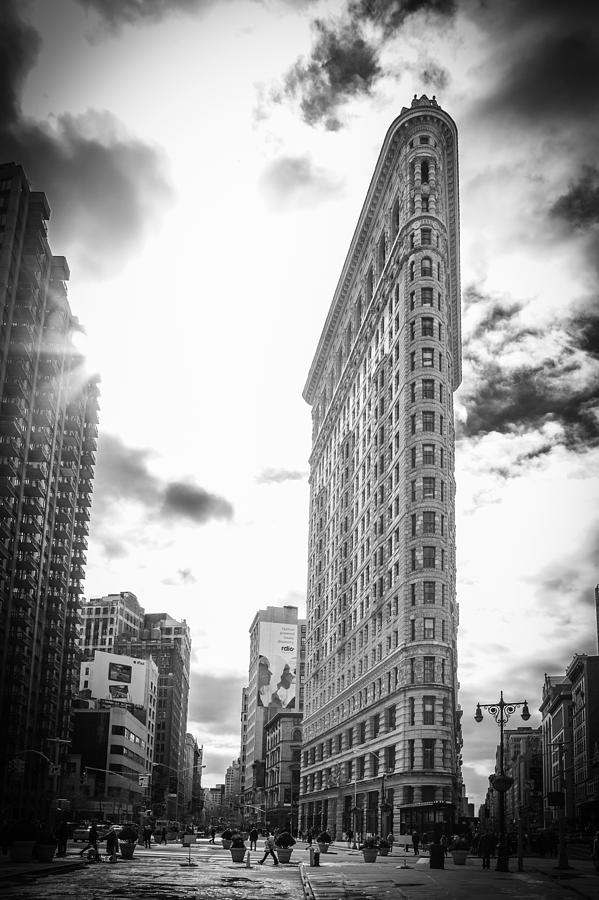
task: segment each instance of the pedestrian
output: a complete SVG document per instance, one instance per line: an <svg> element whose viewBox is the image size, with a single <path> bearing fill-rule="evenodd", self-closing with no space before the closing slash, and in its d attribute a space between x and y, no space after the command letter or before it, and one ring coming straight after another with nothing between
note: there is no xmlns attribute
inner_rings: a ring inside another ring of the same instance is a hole
<svg viewBox="0 0 599 900"><path fill-rule="evenodd" d="M117 854L119 847L118 837L112 825L106 837L106 852L108 857L108 861L112 863L117 863Z"/></svg>
<svg viewBox="0 0 599 900"><path fill-rule="evenodd" d="M165 845L167 845L167 832L166 827L163 827L161 831L161 835L160 839L159 844L162 844L164 842Z"/></svg>
<svg viewBox="0 0 599 900"><path fill-rule="evenodd" d="M265 850L263 859L258 862L263 865L268 855L272 855L274 861L274 865L277 866L279 865L279 861L275 853L275 849L274 837L270 835L267 830L265 840Z"/></svg>
<svg viewBox="0 0 599 900"><path fill-rule="evenodd" d="M249 833L250 849L251 850L257 851L258 830L255 826L251 828Z"/></svg>
<svg viewBox="0 0 599 900"><path fill-rule="evenodd" d="M214 844L215 844L215 840L216 830L213 826L210 830L210 835L211 835L209 843Z"/></svg>
<svg viewBox="0 0 599 900"><path fill-rule="evenodd" d="M412 834L412 842L414 853L414 855L419 856L420 834L415 830Z"/></svg>
<svg viewBox="0 0 599 900"><path fill-rule="evenodd" d="M353 831L349 828L346 833L346 835L348 847L351 847L352 842L353 838Z"/></svg>
<svg viewBox="0 0 599 900"><path fill-rule="evenodd" d="M151 848L151 841L152 831L150 826L146 825L143 829L143 833L144 845L145 848Z"/></svg>
<svg viewBox="0 0 599 900"><path fill-rule="evenodd" d="M61 821L58 826L57 833L57 857L65 857L67 850L67 842L69 834L69 827L65 821Z"/></svg>
<svg viewBox="0 0 599 900"><path fill-rule="evenodd" d="M493 835L486 833L480 836L478 843L478 853L482 860L482 869L490 869L490 859L493 848Z"/></svg>
<svg viewBox="0 0 599 900"><path fill-rule="evenodd" d="M449 850L449 844L448 839L446 834L442 834L440 841L440 844L443 850L444 856L448 856Z"/></svg>
<svg viewBox="0 0 599 900"><path fill-rule="evenodd" d="M306 833L306 842L310 847L312 844L313 838L313 834L311 829L308 829Z"/></svg>
<svg viewBox="0 0 599 900"><path fill-rule="evenodd" d="M592 846L592 857L596 873L599 873L599 831L597 831L594 836Z"/></svg>
<svg viewBox="0 0 599 900"><path fill-rule="evenodd" d="M389 844L389 855L391 855L393 850L394 840L394 836L393 832L389 832L387 836L387 841Z"/></svg>
<svg viewBox="0 0 599 900"><path fill-rule="evenodd" d="M85 852L93 849L95 851L95 855L99 857L97 845L98 839L98 832L97 827L94 822L89 829L88 838L88 845L80 851L80 856L83 856Z"/></svg>

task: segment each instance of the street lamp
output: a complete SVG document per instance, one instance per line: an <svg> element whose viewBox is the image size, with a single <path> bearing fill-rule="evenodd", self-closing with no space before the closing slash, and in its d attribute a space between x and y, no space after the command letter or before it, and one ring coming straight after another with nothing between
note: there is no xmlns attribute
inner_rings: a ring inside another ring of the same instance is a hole
<svg viewBox="0 0 599 900"><path fill-rule="evenodd" d="M490 781L494 789L498 792L499 800L499 843L497 847L497 858L496 871L509 871L509 852L506 841L505 828L505 793L513 783L513 779L505 775L504 766L504 727L513 713L521 706L522 710L521 716L524 722L530 719L530 713L526 700L517 702L505 702L501 690L499 702L491 704L482 704L478 701L474 718L478 724L483 720L482 709L487 709L500 727L500 736L499 775L491 776Z"/></svg>

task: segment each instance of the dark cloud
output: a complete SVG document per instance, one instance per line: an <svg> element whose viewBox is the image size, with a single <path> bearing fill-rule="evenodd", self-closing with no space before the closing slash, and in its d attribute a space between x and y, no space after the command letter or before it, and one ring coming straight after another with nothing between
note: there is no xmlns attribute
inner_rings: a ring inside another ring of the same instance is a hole
<svg viewBox="0 0 599 900"><path fill-rule="evenodd" d="M584 229L599 223L599 169L594 165L585 165L582 170L582 175L577 181L571 182L566 193L557 199L550 209L550 215L576 229Z"/></svg>
<svg viewBox="0 0 599 900"><path fill-rule="evenodd" d="M34 189L46 192L53 214L50 231L54 248L67 251L79 266L88 268L95 276L113 274L141 242L156 211L161 209L170 196L163 157L158 149L128 135L120 122L110 113L90 110L78 116L65 114L54 117L50 122L38 122L23 116L20 106L20 93L25 76L34 65L40 45L38 34L21 20L20 9L11 2L3 5L0 32L0 155L0 160L21 163L27 173Z"/></svg>
<svg viewBox="0 0 599 900"><path fill-rule="evenodd" d="M197 486L186 482L174 482L167 485L164 494L162 508L164 515L188 519L200 523L204 523L212 519L232 519L234 510L230 502L219 496L212 494Z"/></svg>
<svg viewBox="0 0 599 900"><path fill-rule="evenodd" d="M542 427L545 422L557 422L563 430L563 437L555 437L571 448L580 449L599 444L599 372L596 365L590 363L592 355L588 347L599 331L599 321L595 315L588 314L553 325L553 329L524 327L520 320L520 308L517 304L507 305L496 303L470 289L466 294L466 304L486 303L486 310L468 338L464 353L465 375L461 398L467 411L467 421L460 425L460 436L471 437L493 432L505 433ZM517 352L523 361L514 366L509 362L509 355Z"/></svg>
<svg viewBox="0 0 599 900"><path fill-rule="evenodd" d="M338 130L342 125L337 113L340 106L352 97L370 94L374 83L381 74L376 45L370 43L348 23L334 26L318 19L312 23L316 36L309 60L299 59L288 72L284 80L283 96L292 97L299 96L302 116L306 124L313 125L322 122L328 130Z"/></svg>
<svg viewBox="0 0 599 900"><path fill-rule="evenodd" d="M307 477L307 473L299 470L291 470L280 468L265 468L256 478L256 482L260 484L279 484L284 482L301 480Z"/></svg>
<svg viewBox="0 0 599 900"><path fill-rule="evenodd" d="M309 157L305 156L283 156L270 163L262 173L260 183L270 204L275 207L284 208L291 206L309 205L314 206L340 191L341 182L338 177L313 164Z"/></svg>
<svg viewBox="0 0 599 900"><path fill-rule="evenodd" d="M149 516L185 520L190 519L200 525L214 519L230 519L233 515L233 506L225 499L215 495L194 484L180 481L164 482L151 472L148 465L154 454L148 448L132 448L125 445L121 438L115 435L103 434L99 439L97 464L94 488L94 516L103 524L110 521L114 515L114 506L122 501L136 503L145 508Z"/></svg>
<svg viewBox="0 0 599 900"><path fill-rule="evenodd" d="M182 13L193 14L199 10L213 5L216 0L76 0L86 11L94 10L109 29L114 32L118 31L122 25L133 24L144 21L157 22L174 13Z"/></svg>
<svg viewBox="0 0 599 900"><path fill-rule="evenodd" d="M428 61L421 67L420 74L420 79L424 88L431 88L437 91L442 91L448 86L450 79L448 71L434 61Z"/></svg>
<svg viewBox="0 0 599 900"><path fill-rule="evenodd" d="M238 672L232 672L228 675L214 675L203 672L192 671L190 677L190 699L188 717L201 725L202 731L209 730L216 731L220 733L239 733L240 725L241 695L242 689L247 682Z"/></svg>
<svg viewBox="0 0 599 900"><path fill-rule="evenodd" d="M352 0L342 15L336 20L315 19L312 23L315 38L308 59L300 58L286 74L282 91L273 92L272 100L280 103L284 99L297 98L304 121L310 125L323 124L327 130L338 130L342 125L340 109L349 99L370 95L377 81L385 74L380 59L380 53L385 43L396 36L407 18L418 13L449 17L455 12L455 3L451 0ZM437 67L429 69L430 84L442 78L442 69Z"/></svg>

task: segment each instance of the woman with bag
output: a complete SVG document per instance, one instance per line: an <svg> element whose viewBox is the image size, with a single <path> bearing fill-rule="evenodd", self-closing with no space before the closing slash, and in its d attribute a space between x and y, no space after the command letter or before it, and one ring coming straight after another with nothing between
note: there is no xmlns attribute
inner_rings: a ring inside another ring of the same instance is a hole
<svg viewBox="0 0 599 900"><path fill-rule="evenodd" d="M117 855L119 847L117 834L111 826L106 838L106 851L110 862L114 864L117 860Z"/></svg>

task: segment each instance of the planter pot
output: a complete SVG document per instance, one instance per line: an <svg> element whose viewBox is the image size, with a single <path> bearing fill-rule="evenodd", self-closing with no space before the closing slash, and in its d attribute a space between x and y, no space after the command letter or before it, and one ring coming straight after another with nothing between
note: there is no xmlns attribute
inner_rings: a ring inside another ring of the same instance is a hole
<svg viewBox="0 0 599 900"><path fill-rule="evenodd" d="M453 860L455 865L465 865L468 854L468 850L451 850Z"/></svg>
<svg viewBox="0 0 599 900"><path fill-rule="evenodd" d="M35 840L14 840L10 846L10 860L13 862L28 862L32 860L34 848L36 844Z"/></svg>
<svg viewBox="0 0 599 900"><path fill-rule="evenodd" d="M379 851L379 855L384 856L388 856L390 851L390 848L379 848L378 853Z"/></svg>
<svg viewBox="0 0 599 900"><path fill-rule="evenodd" d="M135 842L120 842L120 851L122 859L132 859L134 854L135 846L136 846Z"/></svg>
<svg viewBox="0 0 599 900"><path fill-rule="evenodd" d="M222 846L225 849L229 849L231 848L232 840L221 838Z"/></svg>
<svg viewBox="0 0 599 900"><path fill-rule="evenodd" d="M276 847L275 851L278 857L280 863L289 863L291 856L292 852L292 848L282 848Z"/></svg>
<svg viewBox="0 0 599 900"><path fill-rule="evenodd" d="M38 861L43 862L49 862L53 860L57 844L35 844L35 855Z"/></svg>
<svg viewBox="0 0 599 900"><path fill-rule="evenodd" d="M231 847L230 851L233 863L243 863L247 852L247 848L243 847L240 848L236 847Z"/></svg>
<svg viewBox="0 0 599 900"><path fill-rule="evenodd" d="M364 862L369 863L374 863L377 857L378 853L378 848L364 848L362 851L364 859Z"/></svg>
<svg viewBox="0 0 599 900"><path fill-rule="evenodd" d="M324 843L318 842L318 846L321 853L327 853L330 845L328 843Z"/></svg>

